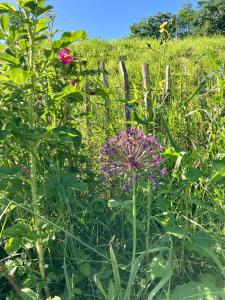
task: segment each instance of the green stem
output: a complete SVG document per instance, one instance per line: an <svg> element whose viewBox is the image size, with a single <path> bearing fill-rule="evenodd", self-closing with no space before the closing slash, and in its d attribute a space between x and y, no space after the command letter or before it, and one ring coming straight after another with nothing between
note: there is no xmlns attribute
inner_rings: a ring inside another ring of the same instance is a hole
<svg viewBox="0 0 225 300"><path fill-rule="evenodd" d="M136 219L137 215L136 210L136 176L134 170L132 173L132 190L133 194L132 199L133 208L132 213L132 217L133 235L133 244L132 257L131 264L133 264L135 260L136 256L137 237Z"/></svg>
<svg viewBox="0 0 225 300"><path fill-rule="evenodd" d="M38 206L37 182L37 167L38 147L35 142L31 141L30 144L31 168L31 184L32 200L34 207L35 213L39 213ZM28 110L29 124L32 129L35 125L35 123L34 96L35 91L34 90L34 73L32 75L31 80L31 84L32 88L30 89L30 93L28 101ZM36 242L36 249L38 257L40 275L43 281L46 282L44 252L41 240L39 238ZM30 22L27 29L28 30L29 42L30 42L29 53L29 62L30 72L35 73L34 62L34 39L32 27L31 27ZM40 230L40 223L39 218L35 217L34 220L34 228L38 233ZM47 282L44 287L45 293L48 298L50 295Z"/></svg>
<svg viewBox="0 0 225 300"><path fill-rule="evenodd" d="M148 251L150 246L149 238L150 234L150 226L151 210L151 204L152 194L151 185L148 190L147 208L147 217L146 234L146 251Z"/></svg>

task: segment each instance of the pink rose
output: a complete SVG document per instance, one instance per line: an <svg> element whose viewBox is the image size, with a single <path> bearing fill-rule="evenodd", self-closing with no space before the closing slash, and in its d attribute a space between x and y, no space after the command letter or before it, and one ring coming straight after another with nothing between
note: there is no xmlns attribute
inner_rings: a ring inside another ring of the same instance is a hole
<svg viewBox="0 0 225 300"><path fill-rule="evenodd" d="M68 64L72 62L73 62L74 59L72 58L74 57L67 55L71 52L70 49L66 48L64 49L60 50L59 49L58 54L61 60L62 65L63 64Z"/></svg>

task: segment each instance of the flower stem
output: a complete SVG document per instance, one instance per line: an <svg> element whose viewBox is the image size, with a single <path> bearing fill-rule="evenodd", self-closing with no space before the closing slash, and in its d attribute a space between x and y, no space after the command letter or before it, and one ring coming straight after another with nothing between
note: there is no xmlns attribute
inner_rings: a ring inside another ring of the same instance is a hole
<svg viewBox="0 0 225 300"><path fill-rule="evenodd" d="M150 223L151 219L150 221L151 215L151 204L152 196L152 192L151 185L148 190L147 207L147 213L146 218L147 216L146 232L146 251L148 251L150 246L150 240L149 242L150 232Z"/></svg>
<svg viewBox="0 0 225 300"><path fill-rule="evenodd" d="M132 257L131 264L133 264L135 260L136 256L137 237L136 220L136 214L137 216L136 209L136 176L134 170L132 173L132 202L133 208L132 213L132 217L133 235L133 244Z"/></svg>

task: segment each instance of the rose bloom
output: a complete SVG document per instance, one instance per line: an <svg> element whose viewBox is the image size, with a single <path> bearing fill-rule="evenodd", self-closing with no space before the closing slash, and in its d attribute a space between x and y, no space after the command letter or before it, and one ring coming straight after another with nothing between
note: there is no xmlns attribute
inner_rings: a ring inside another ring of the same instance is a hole
<svg viewBox="0 0 225 300"><path fill-rule="evenodd" d="M68 64L72 62L73 62L74 58L73 60L73 57L68 55L71 51L69 50L71 49L65 48L61 50L59 50L58 54L61 60L61 63L64 64Z"/></svg>

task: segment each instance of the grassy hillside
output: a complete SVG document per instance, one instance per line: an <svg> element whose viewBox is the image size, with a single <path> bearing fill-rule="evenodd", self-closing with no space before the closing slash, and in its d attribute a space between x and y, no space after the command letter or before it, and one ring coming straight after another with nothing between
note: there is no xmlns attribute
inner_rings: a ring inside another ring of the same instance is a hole
<svg viewBox="0 0 225 300"><path fill-rule="evenodd" d="M123 99L123 87L122 80L118 65L120 59L125 61L128 72L131 85L131 99L140 105L135 110L144 116L143 107L144 92L141 70L142 63L148 63L150 67L151 79L151 92L154 114L163 114L168 127L177 143L181 145L185 148L190 143L194 146L204 146L209 133L207 112L214 114L217 110L217 104L223 102L223 90L224 84L221 73L224 69L224 60L225 40L222 36L213 38L188 38L183 40L169 41L166 46L160 45L158 41L154 40L136 39L125 39L113 41L89 40L78 45L75 50L78 54L87 59L88 63L88 68L97 69L100 61L105 62L109 78L109 90L111 101L110 113L111 115L111 127L114 131L124 126L122 117L124 104L119 100ZM103 103L98 97L92 96L91 99L93 111L98 111L98 117L94 116L92 120L93 126L97 121L96 130L104 122L100 113ZM169 103L163 103L165 92L165 70L168 63L171 67L171 97ZM198 88L199 84L206 79L205 85L196 94L193 98L186 101ZM99 77L95 75L89 77L90 80L97 82ZM147 45L150 44L151 48Z"/></svg>

